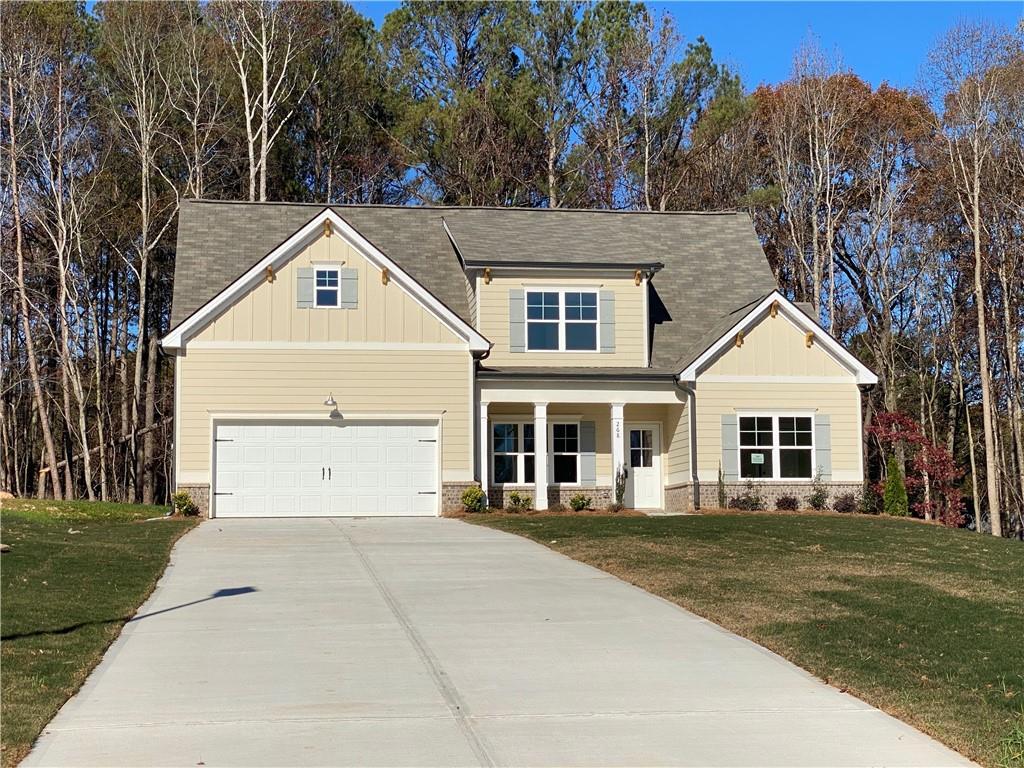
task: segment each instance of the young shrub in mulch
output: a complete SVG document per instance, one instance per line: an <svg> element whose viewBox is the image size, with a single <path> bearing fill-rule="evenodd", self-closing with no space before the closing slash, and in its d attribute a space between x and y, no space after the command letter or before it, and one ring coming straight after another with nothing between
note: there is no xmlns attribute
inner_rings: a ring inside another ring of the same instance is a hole
<svg viewBox="0 0 1024 768"><path fill-rule="evenodd" d="M816 511L821 511L827 509L829 498L828 488L822 482L819 476L815 476L812 485L812 490L807 499L809 506Z"/></svg>
<svg viewBox="0 0 1024 768"><path fill-rule="evenodd" d="M487 496L479 486L473 486L465 489L461 497L462 506L467 513L479 513L485 511L487 504Z"/></svg>
<svg viewBox="0 0 1024 768"><path fill-rule="evenodd" d="M887 464L887 474L883 497L883 508L886 514L893 516L909 516L909 505L908 496L901 469L895 455L890 455Z"/></svg>
<svg viewBox="0 0 1024 768"><path fill-rule="evenodd" d="M581 493L577 493L569 500L569 505L573 511L578 512L591 508L592 504L591 498Z"/></svg>
<svg viewBox="0 0 1024 768"><path fill-rule="evenodd" d="M176 513L187 517L198 516L200 511L191 496L187 491L179 490L172 495L172 502Z"/></svg>
<svg viewBox="0 0 1024 768"><path fill-rule="evenodd" d="M864 491L860 498L859 510L860 514L876 515L880 514L882 510L882 499L873 483L866 483L864 487Z"/></svg>
<svg viewBox="0 0 1024 768"><path fill-rule="evenodd" d="M857 511L860 507L860 502L856 495L852 493L848 493L837 496L832 505L833 510L840 513L852 513Z"/></svg>
<svg viewBox="0 0 1024 768"><path fill-rule="evenodd" d="M751 483L748 482L744 493L730 499L728 505L730 509L745 511L762 511L768 509L764 499Z"/></svg>
<svg viewBox="0 0 1024 768"><path fill-rule="evenodd" d="M509 494L509 503L506 511L513 513L521 513L533 510L533 501L531 496L514 491Z"/></svg>
<svg viewBox="0 0 1024 768"><path fill-rule="evenodd" d="M797 511L799 508L799 500L795 496L785 495L779 497L776 501L775 510L788 511Z"/></svg>

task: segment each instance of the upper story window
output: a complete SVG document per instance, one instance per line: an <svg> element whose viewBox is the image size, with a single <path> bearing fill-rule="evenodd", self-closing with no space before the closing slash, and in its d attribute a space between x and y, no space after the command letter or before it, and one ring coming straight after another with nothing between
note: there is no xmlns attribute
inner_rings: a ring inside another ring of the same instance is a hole
<svg viewBox="0 0 1024 768"><path fill-rule="evenodd" d="M314 302L314 307L338 307L340 303L339 289L340 277L339 267L316 267L314 274L315 279Z"/></svg>
<svg viewBox="0 0 1024 768"><path fill-rule="evenodd" d="M545 291L526 291L527 350L532 351L596 351L598 347L598 295L596 291L544 290Z"/></svg>
<svg viewBox="0 0 1024 768"><path fill-rule="evenodd" d="M745 479L812 479L814 475L813 416L758 415L739 416L740 478Z"/></svg>

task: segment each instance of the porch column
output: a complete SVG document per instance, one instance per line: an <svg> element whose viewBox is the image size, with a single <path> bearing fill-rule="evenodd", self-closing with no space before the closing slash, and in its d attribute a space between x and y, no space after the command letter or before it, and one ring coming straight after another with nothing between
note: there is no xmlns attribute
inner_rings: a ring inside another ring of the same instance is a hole
<svg viewBox="0 0 1024 768"><path fill-rule="evenodd" d="M547 403L534 403L534 437L535 459L535 499L534 506L537 511L547 509L548 471L548 455L547 440L548 436Z"/></svg>
<svg viewBox="0 0 1024 768"><path fill-rule="evenodd" d="M486 497L488 493L489 475L489 459L490 437L488 418L488 404L485 402L479 402L479 423L478 434L479 444L478 448L479 452L479 474L480 486Z"/></svg>
<svg viewBox="0 0 1024 768"><path fill-rule="evenodd" d="M616 481L621 468L625 466L624 445L624 403L612 403L610 407L611 415L611 438L612 444L611 448L612 464L612 491L614 495Z"/></svg>

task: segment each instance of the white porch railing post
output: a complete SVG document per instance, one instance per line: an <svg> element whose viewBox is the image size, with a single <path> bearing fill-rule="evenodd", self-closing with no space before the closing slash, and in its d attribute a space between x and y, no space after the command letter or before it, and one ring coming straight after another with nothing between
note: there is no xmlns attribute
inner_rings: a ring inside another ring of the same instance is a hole
<svg viewBox="0 0 1024 768"><path fill-rule="evenodd" d="M535 509L540 510L547 509L548 473L548 456L547 403L534 403L534 437L535 459Z"/></svg>

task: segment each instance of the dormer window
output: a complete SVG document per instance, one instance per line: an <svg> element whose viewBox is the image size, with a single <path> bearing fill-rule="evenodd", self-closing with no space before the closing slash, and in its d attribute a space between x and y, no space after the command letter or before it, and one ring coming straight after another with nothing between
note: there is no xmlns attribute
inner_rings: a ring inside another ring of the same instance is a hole
<svg viewBox="0 0 1024 768"><path fill-rule="evenodd" d="M314 307L337 308L340 304L339 292L340 272L338 267L316 267L315 274Z"/></svg>
<svg viewBox="0 0 1024 768"><path fill-rule="evenodd" d="M532 351L598 351L598 295L596 291L562 290L526 291L527 350Z"/></svg>

